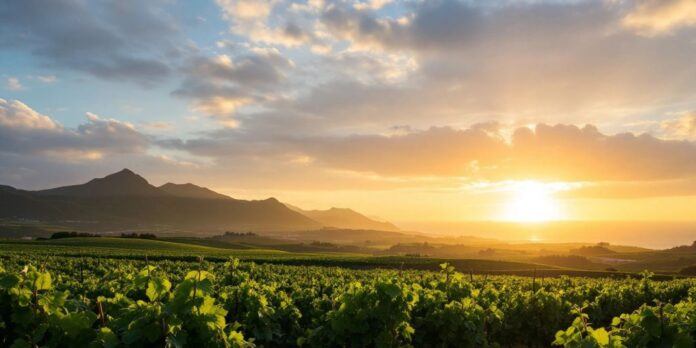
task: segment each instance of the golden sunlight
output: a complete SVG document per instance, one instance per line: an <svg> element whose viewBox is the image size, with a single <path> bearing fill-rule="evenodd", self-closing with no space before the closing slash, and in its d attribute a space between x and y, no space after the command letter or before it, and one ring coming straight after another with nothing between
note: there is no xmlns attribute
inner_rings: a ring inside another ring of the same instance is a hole
<svg viewBox="0 0 696 348"><path fill-rule="evenodd" d="M504 206L501 218L503 220L521 222L542 222L561 219L562 215L560 207L558 202L553 195L556 190L554 185L542 183L534 181L523 181L519 182L515 182L510 185L511 196Z"/></svg>

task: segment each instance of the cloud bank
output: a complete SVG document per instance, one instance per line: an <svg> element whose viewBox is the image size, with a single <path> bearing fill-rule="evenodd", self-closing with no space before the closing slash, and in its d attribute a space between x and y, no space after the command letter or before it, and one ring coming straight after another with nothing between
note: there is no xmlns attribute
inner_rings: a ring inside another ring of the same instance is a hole
<svg viewBox="0 0 696 348"><path fill-rule="evenodd" d="M0 152L21 155L38 155L59 160L64 160L69 162L102 159L105 155L131 153L143 153L148 147L150 142L146 136L136 130L133 125L112 119L104 119L92 113L86 113L87 122L74 129L68 129L62 126L48 116L39 113L18 100L8 101L0 98Z"/></svg>
<svg viewBox="0 0 696 348"><path fill-rule="evenodd" d="M693 0L477 1L216 0L204 4L166 1L95 1L61 0L46 2L9 0L0 3L0 47L3 66L22 65L2 76L6 94L0 103L0 173L19 184L32 182L49 171L68 173L70 164L102 175L108 166L135 163L158 176L170 170L244 187L312 190L351 189L455 188L471 182L527 179L583 183L577 196L616 197L663 195L694 195L696 127L696 64L696 25ZM67 111L46 115L35 110L52 110L43 101L76 98L59 90L67 85L107 90L139 110L123 118L114 107L112 119L90 114L76 126L73 118L93 109L74 102ZM181 116L150 112L152 106L173 103L183 103ZM127 92L132 90L153 91L140 101ZM15 174L22 168L36 173L32 177Z"/></svg>

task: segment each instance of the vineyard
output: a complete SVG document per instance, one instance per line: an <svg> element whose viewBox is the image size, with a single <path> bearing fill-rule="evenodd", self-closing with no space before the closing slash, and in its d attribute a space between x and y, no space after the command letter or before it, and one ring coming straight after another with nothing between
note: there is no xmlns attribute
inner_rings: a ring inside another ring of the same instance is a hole
<svg viewBox="0 0 696 348"><path fill-rule="evenodd" d="M446 263L439 271L401 270L350 270L336 267L296 266L254 263L231 258L227 262L117 259L102 257L67 257L14 252L3 254L0 265L0 346L27 347L122 347L177 347L192 346L243 347L313 346L354 347L377 346L458 347L513 346L546 347L552 345L575 347L614 347L693 346L696 329L696 282L689 278L655 282L647 272L639 279L542 278L462 274Z"/></svg>

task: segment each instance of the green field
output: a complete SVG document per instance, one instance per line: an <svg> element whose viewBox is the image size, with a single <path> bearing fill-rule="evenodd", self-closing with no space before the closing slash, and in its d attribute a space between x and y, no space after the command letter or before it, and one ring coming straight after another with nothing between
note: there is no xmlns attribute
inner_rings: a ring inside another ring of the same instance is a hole
<svg viewBox="0 0 696 348"><path fill-rule="evenodd" d="M241 249L219 248L187 243L166 241L124 238L102 238L69 238L54 240L24 241L14 240L0 240L0 254L29 253L36 255L55 255L59 256L140 259L195 260L202 257L210 261L225 261L230 257L262 263L271 263L295 265L337 266L351 268L392 268L437 270L440 263L447 261L463 272L497 272L514 271L519 272L537 270L557 270L557 267L547 266L529 263L502 261L467 259L456 260L395 256L373 256L357 254L333 253L293 253L275 250L261 249Z"/></svg>
<svg viewBox="0 0 696 348"><path fill-rule="evenodd" d="M170 238L166 240L150 240L146 239L101 237L99 238L68 238L52 240L0 240L0 256L18 253L30 253L34 255L51 255L71 257L92 257L126 259L174 260L193 261L201 257L214 262L224 262L230 257L261 263L292 265L332 266L357 269L381 268L427 270L438 270L441 263L448 262L458 271L469 274L516 275L535 277L555 277L565 275L571 276L623 278L628 276L639 277L638 270L609 272L603 270L570 268L530 262L486 259L457 259L399 256L374 256L365 254L326 252L315 253L307 252L289 252L272 249L265 249L247 245L241 247L233 244L218 242L210 239L190 238ZM655 275L655 279L672 279L675 275L667 273Z"/></svg>
<svg viewBox="0 0 696 348"><path fill-rule="evenodd" d="M509 262L470 260L453 261L453 266L486 269L485 275L461 272L437 259L374 257L347 255L296 254L271 251L222 249L159 241L112 238L75 238L66 240L0 243L0 347L444 347L545 347L549 346L584 347L692 347L696 333L696 280L689 278L658 281L648 272L637 278L540 277L541 269L522 277L490 273L518 272L522 274L539 265ZM550 272L564 273L562 269L545 269Z"/></svg>

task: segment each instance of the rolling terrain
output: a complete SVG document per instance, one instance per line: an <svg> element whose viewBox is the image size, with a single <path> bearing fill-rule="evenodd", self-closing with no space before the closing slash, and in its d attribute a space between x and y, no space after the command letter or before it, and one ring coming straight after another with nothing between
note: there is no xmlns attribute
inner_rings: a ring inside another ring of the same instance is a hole
<svg viewBox="0 0 696 348"><path fill-rule="evenodd" d="M378 221L367 217L351 209L345 208L332 208L325 210L306 210L287 204L289 208L302 214L316 221L320 222L323 226L328 227L349 229L362 230L398 231L400 229L390 222Z"/></svg>
<svg viewBox="0 0 696 348"><path fill-rule="evenodd" d="M153 240L132 238L102 237L87 237L41 240L0 239L0 255L21 252L78 257L89 256L110 258L192 260L202 257L212 261L223 261L232 256L242 259L262 263L275 263L297 265L335 266L353 268L399 268L437 270L440 263L449 262L460 272L482 274L505 274L535 276L557 276L562 275L600 277L620 277L635 275L647 269L667 278L677 274L691 259L696 265L696 254L685 255L656 250L623 254L611 254L620 257L634 257L631 262L606 261L600 258L590 258L569 254L557 254L542 256L530 252L526 257L489 257L476 253L461 256L431 255L418 255L410 253L390 253L376 249L327 243L300 243L260 236L245 236L232 238L217 237L213 238L177 237Z"/></svg>
<svg viewBox="0 0 696 348"><path fill-rule="evenodd" d="M449 262L461 271L490 272L504 273L508 271L522 272L536 270L540 272L547 270L557 270L557 267L521 262L467 259L451 260L432 258L419 258L395 256L387 256L377 257L363 254L347 253L287 252L261 248L245 249L205 246L185 239L178 242L123 238L98 237L100 238L70 238L55 240L24 241L18 240L0 240L0 256L28 252L37 255L57 255L73 257L101 257L105 258L195 260L201 256L210 261L224 261L231 257L262 263L270 263L299 265L333 266L351 268L384 268L438 270L442 262Z"/></svg>
<svg viewBox="0 0 696 348"><path fill-rule="evenodd" d="M159 234L159 240L138 242L107 238L83 241L71 240L54 240L32 243L3 242L7 248L28 247L46 250L81 250L89 245L121 254L126 250L158 251L168 255L177 254L223 257L230 254L258 255L260 260L268 256L285 255L292 258L321 255L332 258L356 255L372 263L381 258L401 258L421 264L426 260L479 260L483 262L510 262L530 265L537 269L545 268L597 272L638 272L644 270L674 274L696 264L696 247L689 245L661 250L605 243L550 243L523 241L513 242L450 234L432 235L402 230L390 223L372 219L350 209L306 210L270 198L263 200L239 200L190 183L184 184L167 183L158 187L128 169L82 184L37 191L28 191L0 185L0 238L48 237L59 231L80 231L101 233L104 237L117 236L123 232L145 232Z"/></svg>
<svg viewBox="0 0 696 348"><path fill-rule="evenodd" d="M26 191L7 186L0 186L0 219L10 222L37 222L62 226L73 229L95 231L148 230L162 232L175 232L199 234L212 234L228 230L237 231L291 231L320 229L324 227L347 228L362 226L396 230L395 225L375 221L349 209L332 209L324 213L313 211L292 210L274 198L262 200L239 200L190 183L184 184L167 183L159 187L153 186L144 178L126 168L119 172L81 184L36 191Z"/></svg>

